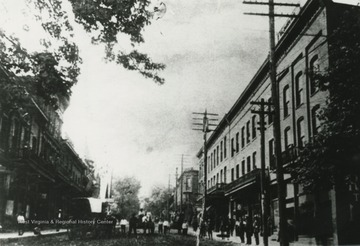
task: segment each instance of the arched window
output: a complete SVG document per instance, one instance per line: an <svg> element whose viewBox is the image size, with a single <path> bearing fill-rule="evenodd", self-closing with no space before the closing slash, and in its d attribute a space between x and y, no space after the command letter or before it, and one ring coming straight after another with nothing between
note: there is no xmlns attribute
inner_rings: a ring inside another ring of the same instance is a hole
<svg viewBox="0 0 360 246"><path fill-rule="evenodd" d="M296 105L297 107L301 105L302 104L304 99L303 98L303 74L301 71L296 75L295 79L296 97Z"/></svg>
<svg viewBox="0 0 360 246"><path fill-rule="evenodd" d="M318 55L314 55L310 61L309 68L310 72L309 76L310 80L310 91L311 95L315 93L316 92L318 88L317 84L317 80L315 78L315 74L319 72L320 68L319 67L319 62Z"/></svg>
<svg viewBox="0 0 360 246"><path fill-rule="evenodd" d="M298 143L298 147L304 147L305 141L305 134L304 123L304 119L305 118L301 117L297 120L297 129Z"/></svg>
<svg viewBox="0 0 360 246"><path fill-rule="evenodd" d="M311 112L312 120L313 135L315 135L319 132L320 124L319 116L320 106L319 104L318 104L313 107Z"/></svg>
<svg viewBox="0 0 360 246"><path fill-rule="evenodd" d="M284 131L284 144L286 151L289 147L290 143L289 144L290 138L290 127L286 127Z"/></svg>
<svg viewBox="0 0 360 246"><path fill-rule="evenodd" d="M283 90L283 106L284 118L288 116L289 115L290 101L290 94L289 85L286 85Z"/></svg>

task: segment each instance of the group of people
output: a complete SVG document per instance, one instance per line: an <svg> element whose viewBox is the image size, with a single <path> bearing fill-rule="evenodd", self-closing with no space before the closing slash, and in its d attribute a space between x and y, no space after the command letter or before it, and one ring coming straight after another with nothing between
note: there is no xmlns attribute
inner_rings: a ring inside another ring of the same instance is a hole
<svg viewBox="0 0 360 246"><path fill-rule="evenodd" d="M252 219L250 216L246 215L246 216L238 218L235 223L235 227L236 235L240 237L241 243L245 243L245 238L247 246L252 244L252 236L254 236L255 241L256 245L259 245L259 241L260 227L261 223L260 222L260 217L256 214Z"/></svg>
<svg viewBox="0 0 360 246"><path fill-rule="evenodd" d="M23 235L26 228L27 223L25 218L25 214L24 212L20 212L17 216L16 218L18 230L18 234L19 236ZM33 231L35 235L41 235L41 231L40 226L35 224L31 224L32 230ZM33 219L28 221L30 222L37 219L37 215L35 212L32 217L32 218Z"/></svg>

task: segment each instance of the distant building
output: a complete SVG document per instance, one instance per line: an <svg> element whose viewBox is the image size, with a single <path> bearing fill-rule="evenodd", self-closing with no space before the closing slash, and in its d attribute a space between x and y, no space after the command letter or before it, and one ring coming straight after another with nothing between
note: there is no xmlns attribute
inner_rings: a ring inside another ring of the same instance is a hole
<svg viewBox="0 0 360 246"><path fill-rule="evenodd" d="M175 190L175 195L176 197L175 202L177 211L181 211L185 213L185 218L190 218L192 215L196 207L196 203L198 194L198 170L191 169L187 169L183 171L177 181L177 184Z"/></svg>

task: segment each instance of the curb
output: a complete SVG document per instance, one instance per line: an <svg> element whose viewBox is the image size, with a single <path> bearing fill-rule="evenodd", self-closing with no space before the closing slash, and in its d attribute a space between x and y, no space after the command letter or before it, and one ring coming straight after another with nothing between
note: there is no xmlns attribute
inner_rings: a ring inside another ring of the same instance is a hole
<svg viewBox="0 0 360 246"><path fill-rule="evenodd" d="M16 237L8 238L0 238L0 246L1 244L2 243L8 243L15 242L21 239L25 239L35 237L41 238L48 237L56 235L62 235L67 233L67 231L63 231L63 232L50 233L38 235L31 234L31 235L20 236Z"/></svg>

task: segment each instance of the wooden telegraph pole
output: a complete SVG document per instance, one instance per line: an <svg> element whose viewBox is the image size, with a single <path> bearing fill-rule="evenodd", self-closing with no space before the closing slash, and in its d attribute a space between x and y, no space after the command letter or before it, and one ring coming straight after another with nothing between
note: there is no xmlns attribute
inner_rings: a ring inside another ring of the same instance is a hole
<svg viewBox="0 0 360 246"><path fill-rule="evenodd" d="M275 17L297 17L297 15L291 14L275 14L274 6L300 7L300 4L284 3L274 3L274 0L270 0L267 2L257 2L245 1L242 3L246 4L269 5L269 13L245 13L243 14L252 15L269 16L269 41L270 45L269 64L269 71L271 83L271 88L272 98L274 110L274 121L273 125L275 149L276 175L277 179L278 193L279 213L280 221L279 225L280 243L281 246L288 246L289 244L286 234L287 228L286 209L285 190L285 186L283 174L283 167L281 151L281 140L280 117L280 112L279 99L278 88L276 78L276 71L275 48Z"/></svg>
<svg viewBox="0 0 360 246"><path fill-rule="evenodd" d="M274 113L271 111L265 111L265 106L271 106L272 103L267 102L263 99L259 102L249 102L253 105L259 105L261 110L251 110L251 113L258 114L260 119L259 123L260 137L261 153L260 151L261 161L261 200L262 218L263 238L263 242L264 246L268 246L268 227L267 223L269 215L268 192L267 187L268 189L268 184L265 169L266 171L265 158L265 129L266 131L265 124L265 115L269 115Z"/></svg>
<svg viewBox="0 0 360 246"><path fill-rule="evenodd" d="M214 130L210 130L210 126L216 126L216 124L212 124L208 122L213 121L217 121L217 119L209 119L208 116L218 116L218 114L209 113L207 113L206 109L204 113L192 113L198 115L203 115L203 118L192 118L195 120L202 120L202 123L193 123L194 126L202 126L202 129L198 128L193 128L193 130L202 131L204 135L203 136L203 161L204 165L203 170L203 184L204 190L203 189L202 210L202 216L200 217L200 221L198 230L196 234L197 234L197 241L196 246L200 246L200 227L202 223L205 218L205 214L207 195L207 133L212 131Z"/></svg>

